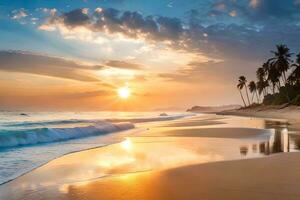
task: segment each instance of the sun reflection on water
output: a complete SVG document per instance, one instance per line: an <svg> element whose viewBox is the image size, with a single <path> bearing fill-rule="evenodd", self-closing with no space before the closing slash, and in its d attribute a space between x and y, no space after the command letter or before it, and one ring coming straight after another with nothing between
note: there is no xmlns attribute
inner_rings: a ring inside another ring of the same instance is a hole
<svg viewBox="0 0 300 200"><path fill-rule="evenodd" d="M120 143L121 146L124 150L129 151L131 150L133 146L132 142L129 138L125 138L127 139Z"/></svg>

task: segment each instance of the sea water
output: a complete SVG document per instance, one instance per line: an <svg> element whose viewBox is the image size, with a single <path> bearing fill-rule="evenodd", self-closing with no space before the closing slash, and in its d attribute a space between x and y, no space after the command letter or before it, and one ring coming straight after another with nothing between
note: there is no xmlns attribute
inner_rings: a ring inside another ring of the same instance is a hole
<svg viewBox="0 0 300 200"><path fill-rule="evenodd" d="M140 131L135 129L135 124L139 123L170 120L177 119L191 115L186 113L170 113L166 116L161 116L156 112L63 112L28 112L24 113L16 112L0 112L0 184L6 182L15 178L55 158L68 153L82 150L106 145L121 141L125 136Z"/></svg>

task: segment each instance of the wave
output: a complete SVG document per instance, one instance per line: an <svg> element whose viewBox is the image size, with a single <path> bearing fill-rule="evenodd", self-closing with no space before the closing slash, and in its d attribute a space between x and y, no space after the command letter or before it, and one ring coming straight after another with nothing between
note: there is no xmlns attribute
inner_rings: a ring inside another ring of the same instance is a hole
<svg viewBox="0 0 300 200"><path fill-rule="evenodd" d="M92 136L102 135L119 131L131 129L135 127L133 123L115 123L117 124L101 121L103 122L98 122L93 125L81 127L67 128L41 128L26 130L13 130L15 131L8 130L0 132L0 148L5 148L14 147L44 143L56 142Z"/></svg>
<svg viewBox="0 0 300 200"><path fill-rule="evenodd" d="M195 116L192 114L186 114L184 115L165 116L153 117L144 118L140 118L124 119L119 119L117 118L113 119L109 119L105 121L114 122L123 122L140 123L148 122L165 121L174 120L189 116Z"/></svg>
<svg viewBox="0 0 300 200"><path fill-rule="evenodd" d="M79 119L69 119L65 120L54 120L36 121L32 121L16 122L4 124L5 127L18 127L35 126L41 126L54 125L67 124L84 123L99 123L104 121L102 120L97 120Z"/></svg>
<svg viewBox="0 0 300 200"><path fill-rule="evenodd" d="M155 117L135 118L115 118L102 120L92 119L94 120L88 119L75 119L55 120L35 121L12 122L10 122L2 124L2 126L7 127L22 127L41 126L49 126L54 125L52 126L64 124L63 125L67 124L88 123L100 123L104 121L109 122L122 122L139 123L148 122L163 121L174 120L189 116L194 116L194 114L184 114L180 115L175 115L161 116Z"/></svg>

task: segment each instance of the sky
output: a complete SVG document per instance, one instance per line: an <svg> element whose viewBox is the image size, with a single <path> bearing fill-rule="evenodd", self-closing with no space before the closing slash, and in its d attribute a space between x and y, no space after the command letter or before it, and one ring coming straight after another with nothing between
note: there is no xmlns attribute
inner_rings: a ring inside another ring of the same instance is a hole
<svg viewBox="0 0 300 200"><path fill-rule="evenodd" d="M111 110L128 111L183 110L195 105L221 105L242 103L236 87L238 76L245 75L249 81L255 78L255 71L268 58L272 56L270 51L275 49L275 44L285 44L296 54L300 52L300 0L295 0L95 0L0 0L0 110ZM118 96L118 89L123 87L130 88L131 94L128 99L123 99Z"/></svg>

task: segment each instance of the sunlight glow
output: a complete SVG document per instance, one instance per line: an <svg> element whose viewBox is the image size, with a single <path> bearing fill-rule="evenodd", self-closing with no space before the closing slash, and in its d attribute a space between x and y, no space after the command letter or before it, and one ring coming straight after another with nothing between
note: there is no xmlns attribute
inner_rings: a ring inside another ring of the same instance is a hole
<svg viewBox="0 0 300 200"><path fill-rule="evenodd" d="M132 149L132 143L130 139L128 138L126 138L126 141L125 139L122 143L121 141L121 146L123 149L127 150L127 151Z"/></svg>
<svg viewBox="0 0 300 200"><path fill-rule="evenodd" d="M130 89L126 86L124 87L119 88L117 92L118 92L118 96L123 99L126 99L130 97L131 93Z"/></svg>

